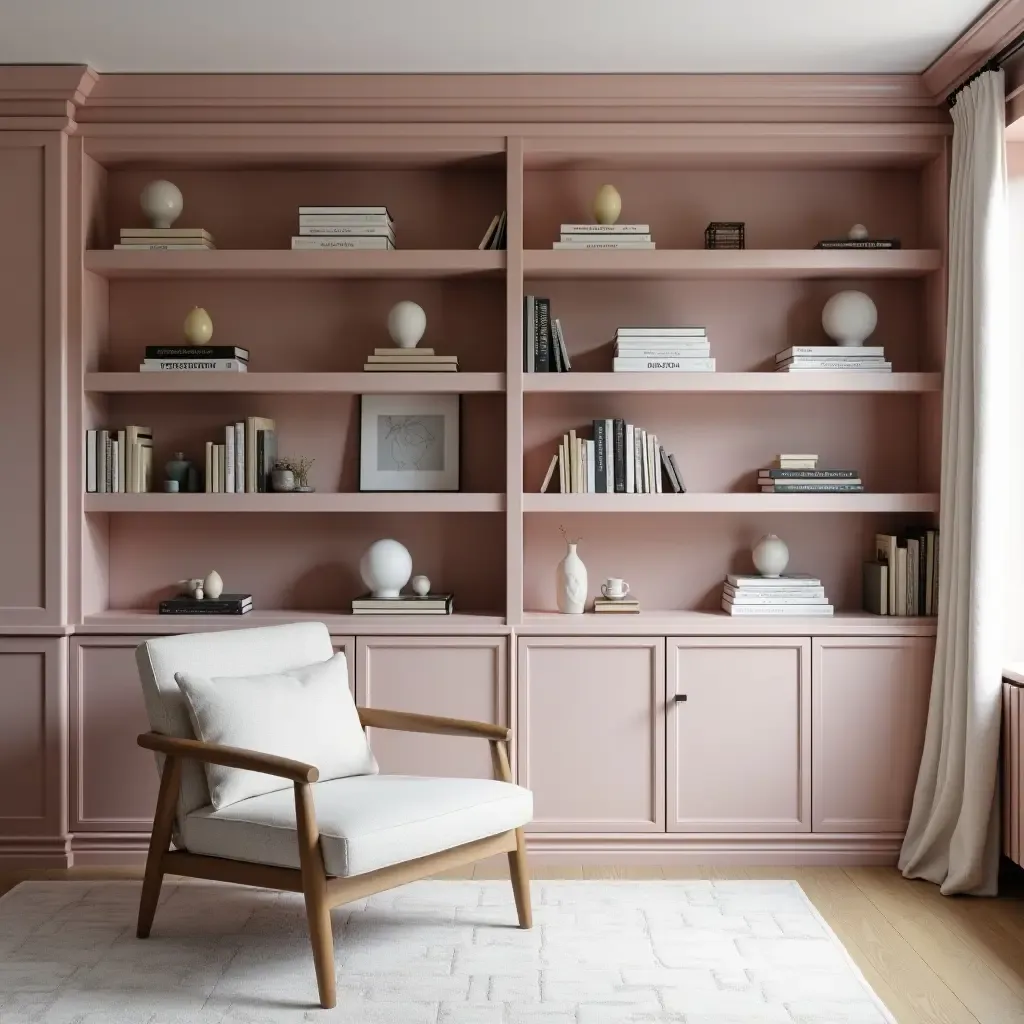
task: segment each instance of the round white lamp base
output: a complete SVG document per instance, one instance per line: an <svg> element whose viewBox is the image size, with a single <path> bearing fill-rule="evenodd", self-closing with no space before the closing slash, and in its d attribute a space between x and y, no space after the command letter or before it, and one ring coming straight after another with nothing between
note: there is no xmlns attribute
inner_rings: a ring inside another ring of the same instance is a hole
<svg viewBox="0 0 1024 1024"><path fill-rule="evenodd" d="M402 589L409 581L412 571L412 560L408 549L398 541L391 539L382 539L373 543L364 554L360 562L360 576L374 598L398 598Z"/></svg>
<svg viewBox="0 0 1024 1024"><path fill-rule="evenodd" d="M387 322L388 332L397 347L405 349L414 348L424 335L427 321L425 311L415 302L405 300L397 303L389 312Z"/></svg>
<svg viewBox="0 0 1024 1024"><path fill-rule="evenodd" d="M865 293L855 290L844 290L833 295L825 304L822 311L822 325L826 334L842 347L861 347L877 326L877 309L872 299Z"/></svg>

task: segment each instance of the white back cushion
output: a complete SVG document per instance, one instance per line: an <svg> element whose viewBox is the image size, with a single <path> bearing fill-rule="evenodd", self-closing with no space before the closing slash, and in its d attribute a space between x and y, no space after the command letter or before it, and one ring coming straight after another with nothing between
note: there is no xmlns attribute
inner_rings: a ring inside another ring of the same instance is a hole
<svg viewBox="0 0 1024 1024"><path fill-rule="evenodd" d="M185 698L196 737L208 743L251 750L304 762L317 768L322 781L377 773L378 767L366 740L349 688L346 655L338 653L328 661L282 672L248 676L207 676L181 671L174 676ZM217 810L246 799L293 786L290 781L273 775L212 764L204 764L212 805Z"/></svg>
<svg viewBox="0 0 1024 1024"><path fill-rule="evenodd" d="M154 638L140 645L135 652L151 730L180 738L195 739L184 698L174 678L175 672L195 672L209 676L261 674L291 670L330 659L334 653L327 627L321 623L310 622L275 626ZM185 814L211 803L202 766L195 762L183 761L179 813Z"/></svg>

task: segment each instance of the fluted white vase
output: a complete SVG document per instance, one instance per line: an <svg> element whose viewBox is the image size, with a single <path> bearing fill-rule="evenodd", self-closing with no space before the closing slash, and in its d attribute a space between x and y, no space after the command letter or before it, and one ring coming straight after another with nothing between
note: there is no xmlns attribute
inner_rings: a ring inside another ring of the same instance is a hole
<svg viewBox="0 0 1024 1024"><path fill-rule="evenodd" d="M558 611L568 614L582 614L585 610L588 588L587 570L577 552L577 544L569 541L566 555L558 565L556 582Z"/></svg>

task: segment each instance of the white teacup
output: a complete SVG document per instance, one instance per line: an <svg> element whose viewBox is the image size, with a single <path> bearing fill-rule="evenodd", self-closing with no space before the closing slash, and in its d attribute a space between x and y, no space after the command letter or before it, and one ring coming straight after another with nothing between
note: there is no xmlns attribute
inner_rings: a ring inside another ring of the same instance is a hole
<svg viewBox="0 0 1024 1024"><path fill-rule="evenodd" d="M628 594L630 589L628 582L619 578L608 578L601 586L601 591L604 597L611 600L617 600L625 598Z"/></svg>

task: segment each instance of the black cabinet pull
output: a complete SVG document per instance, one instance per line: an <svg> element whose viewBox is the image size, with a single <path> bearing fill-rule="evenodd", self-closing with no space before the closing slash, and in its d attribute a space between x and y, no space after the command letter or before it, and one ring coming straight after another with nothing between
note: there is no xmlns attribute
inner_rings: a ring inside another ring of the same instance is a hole
<svg viewBox="0 0 1024 1024"><path fill-rule="evenodd" d="M682 694L676 693L673 698L674 702L683 702L687 701L687 694Z"/></svg>

